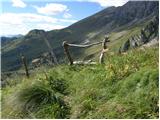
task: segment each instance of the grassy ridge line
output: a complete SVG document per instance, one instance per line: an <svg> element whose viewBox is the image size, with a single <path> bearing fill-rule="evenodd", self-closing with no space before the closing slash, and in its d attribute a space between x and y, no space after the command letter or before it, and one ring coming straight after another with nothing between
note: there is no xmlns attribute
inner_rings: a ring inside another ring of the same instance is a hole
<svg viewBox="0 0 160 120"><path fill-rule="evenodd" d="M44 35L42 34L43 35L37 34L39 35L33 34L30 35L34 38L27 39L23 38L21 38L16 40L2 47L2 55L3 61L2 59L3 64L2 67L3 71L9 71L9 69L14 68L20 67L20 56L19 52L17 55L17 51L19 51L25 55L30 63L31 61L31 60L36 58L43 53L48 51L48 48L45 43L42 36ZM144 22L142 25L142 23L138 26L133 27L129 30L123 27L122 31L126 31L126 33L123 33L120 38L119 36L117 39L116 35L122 32L118 31L120 32L111 32L109 36L110 36L111 41L109 44L109 48L111 48L111 51L117 51L122 44L130 37L138 32L144 25ZM72 56L76 59L83 58L81 59L86 59L90 58L97 59L99 55L99 50L101 50L101 46L95 46L85 49L79 49L79 48L75 50L76 49L71 50L71 52ZM64 39L57 37L59 38L54 38L55 34L59 31L51 31L53 32L49 32L49 41L53 48L56 48L55 52L57 51L56 56L57 54L57 57L60 61L64 59L64 54L63 49L61 46L62 43ZM95 36L91 39L88 39L92 42L90 43L100 41L104 39L105 34L102 31L102 33ZM69 38L64 38L69 42L74 42L78 43L81 41L74 41L77 39ZM92 34L97 34L98 32L96 31L91 34L90 34L83 38L83 40L87 39L87 38L92 36ZM63 31L64 33L64 34L68 31ZM77 36L81 37L80 36L79 33ZM38 47L34 47L37 46L38 44ZM27 52L24 51L28 50L27 51ZM62 34L63 36L63 33L61 33ZM24 47L19 47L22 46ZM98 55L97 53L98 51ZM13 65L14 63L14 67Z"/></svg>
<svg viewBox="0 0 160 120"><path fill-rule="evenodd" d="M118 52L119 48L130 38L135 35L138 35L139 34L141 29L142 29L141 25L140 27L133 27L133 28L129 30L125 30L118 32L112 32L109 34L109 38L111 42L107 43L107 45L109 49L110 52ZM94 61L98 61L100 54L102 50L102 45L101 44L87 48L78 48L75 50L83 51L82 54L73 54L74 50L71 49L70 51L71 55L75 61L78 60L85 60L92 59ZM98 39L97 37L96 41L99 41L104 39L104 35L99 35L100 38Z"/></svg>
<svg viewBox="0 0 160 120"><path fill-rule="evenodd" d="M145 51L139 50L129 51L127 55L114 55L106 54L106 62L104 65L88 66L68 66L64 65L51 69L47 71L47 77L43 74L38 74L29 79L25 79L21 80L18 84L12 86L12 85L2 89L2 118L158 118L158 48L154 48L150 49L146 49ZM25 108L26 101L32 98L32 102L29 102ZM56 98L53 100L51 99Z"/></svg>

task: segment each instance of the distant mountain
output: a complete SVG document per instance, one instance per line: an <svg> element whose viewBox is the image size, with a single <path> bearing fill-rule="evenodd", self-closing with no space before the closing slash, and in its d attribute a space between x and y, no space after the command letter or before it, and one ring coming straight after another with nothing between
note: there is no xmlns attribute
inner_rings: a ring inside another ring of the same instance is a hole
<svg viewBox="0 0 160 120"><path fill-rule="evenodd" d="M47 38L53 48L54 52L55 52L59 62L64 62L64 55L62 45L62 41L67 41L71 43L84 43L87 41L89 42L100 41L104 39L104 35L109 34L111 39L110 48L116 50L121 46L123 42L134 34L138 33L148 22L152 20L154 16L159 16L159 1L128 1L125 5L118 7L110 7L103 10L76 23L75 23L68 27L60 30L52 30L47 32L43 30L32 30L26 35L15 40L14 44L9 43L5 45L2 49L2 71L13 70L19 68L21 62L19 57L20 53L24 54L27 58L29 63L33 59L38 57L42 54L49 51L49 49L44 40L44 37ZM73 56L78 56L89 55L83 50L75 49L72 53ZM92 50L91 54L95 54L97 50Z"/></svg>
<svg viewBox="0 0 160 120"><path fill-rule="evenodd" d="M1 36L0 38L2 47L3 46L6 44L8 44L8 43L21 37L23 37L23 35L19 34L17 35L11 35Z"/></svg>
<svg viewBox="0 0 160 120"><path fill-rule="evenodd" d="M0 38L1 40L1 44L2 46L13 40L18 39L15 37L12 38L8 37L2 37Z"/></svg>
<svg viewBox="0 0 160 120"><path fill-rule="evenodd" d="M16 34L18 35L3 35L0 37L5 37L9 38L16 37L18 38L24 36L20 34Z"/></svg>

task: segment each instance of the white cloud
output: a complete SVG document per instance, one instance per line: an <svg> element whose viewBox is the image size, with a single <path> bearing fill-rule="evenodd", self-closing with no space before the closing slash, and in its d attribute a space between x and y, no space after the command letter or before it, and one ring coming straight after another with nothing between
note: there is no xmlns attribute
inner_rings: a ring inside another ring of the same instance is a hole
<svg viewBox="0 0 160 120"><path fill-rule="evenodd" d="M43 7L34 6L37 10L38 13L49 15L56 15L65 11L68 11L68 9L66 5L54 3L49 3L51 4L47 4Z"/></svg>
<svg viewBox="0 0 160 120"><path fill-rule="evenodd" d="M44 22L55 23L59 20L58 19L47 16L40 15L31 13L4 13L0 15L0 21L1 23L12 24L18 24L31 23L36 22L34 23L38 22L36 23L40 22Z"/></svg>
<svg viewBox="0 0 160 120"><path fill-rule="evenodd" d="M21 0L12 0L12 6L14 7L18 7L25 8L27 5Z"/></svg>
<svg viewBox="0 0 160 120"><path fill-rule="evenodd" d="M72 15L68 13L64 13L63 17L66 18L71 18L72 16Z"/></svg>
<svg viewBox="0 0 160 120"><path fill-rule="evenodd" d="M49 31L47 30L59 29L63 28L77 21L75 20L63 19L59 19L47 16L37 14L29 13L2 13L4 14L0 14L0 21L1 35L3 34L7 35L8 34L25 34L31 30L34 29L43 29Z"/></svg>
<svg viewBox="0 0 160 120"><path fill-rule="evenodd" d="M128 0L79 0L77 1L84 2L92 2L97 3L101 6L104 7L113 6L117 6L115 7L120 6L121 6L125 4L127 1L130 1Z"/></svg>
<svg viewBox="0 0 160 120"><path fill-rule="evenodd" d="M0 33L1 37L3 34L4 36L7 35L11 35L22 34L26 34L30 29L27 25L19 24L18 25L14 24L8 24L0 23L1 28L0 29L1 29Z"/></svg>
<svg viewBox="0 0 160 120"><path fill-rule="evenodd" d="M109 0L111 1L107 0L93 0L98 3L103 7L110 6L117 6L115 7L120 6L121 6L125 4L128 0Z"/></svg>
<svg viewBox="0 0 160 120"><path fill-rule="evenodd" d="M41 15L32 13L4 13L0 15L0 23L11 24L15 24L15 25L19 24L30 23L43 23L41 22L48 23L54 23L52 24L61 22L72 23L77 22L77 20L69 19L59 19L48 16Z"/></svg>
<svg viewBox="0 0 160 120"><path fill-rule="evenodd" d="M125 4L125 3L129 1L130 0L51 0L49 1L56 2L89 2L96 3L103 7L114 6L121 6Z"/></svg>

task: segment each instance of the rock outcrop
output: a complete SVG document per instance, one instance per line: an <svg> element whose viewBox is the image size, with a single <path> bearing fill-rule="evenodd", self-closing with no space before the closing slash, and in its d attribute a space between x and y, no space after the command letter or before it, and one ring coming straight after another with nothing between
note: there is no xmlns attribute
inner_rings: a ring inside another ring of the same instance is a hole
<svg viewBox="0 0 160 120"><path fill-rule="evenodd" d="M139 35L137 35L133 36L129 39L119 48L119 52L125 52L130 49L133 48L137 48L135 47L141 46L149 42L155 38L157 37L158 39L159 37L158 38L159 34L159 19L157 15L150 23L149 21L149 25L148 23L145 28L142 29Z"/></svg>

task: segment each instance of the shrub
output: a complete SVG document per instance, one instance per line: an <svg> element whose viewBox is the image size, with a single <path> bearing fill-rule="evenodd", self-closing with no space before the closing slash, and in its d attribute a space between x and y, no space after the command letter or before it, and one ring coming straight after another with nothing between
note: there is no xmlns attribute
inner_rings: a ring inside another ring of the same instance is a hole
<svg viewBox="0 0 160 120"><path fill-rule="evenodd" d="M24 105L24 109L23 109L26 114L30 115L31 112L33 114L32 117L45 118L43 117L52 118L62 118L66 117L66 116L69 112L69 106L64 102L62 98L63 96L62 94L66 88L65 84L62 84L59 80L55 80L50 77L49 81L46 83L41 82L37 84L35 84L28 88L22 90L19 97L20 99L21 102L22 100L25 104ZM49 113L45 113L48 109ZM58 88L58 87L62 85L62 87ZM53 113L50 112L52 111ZM49 114L50 113L52 114Z"/></svg>
<svg viewBox="0 0 160 120"><path fill-rule="evenodd" d="M41 107L38 111L34 113L36 118L41 118L54 119L52 118L57 119L68 118L69 116L68 117L70 109L67 105L61 106L61 105L57 103L55 104L49 104L41 106Z"/></svg>
<svg viewBox="0 0 160 120"><path fill-rule="evenodd" d="M67 88L68 88L68 84L67 84L66 80L62 79L53 79L52 75L51 77L50 75L49 82L49 83L53 91L54 90L56 92L58 92L65 95L68 93Z"/></svg>

